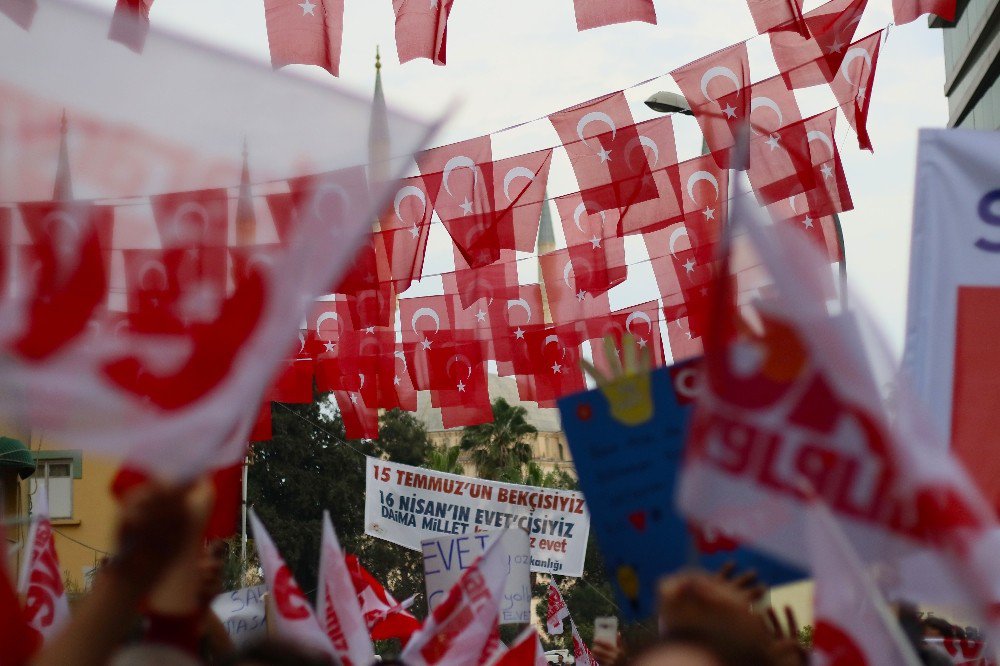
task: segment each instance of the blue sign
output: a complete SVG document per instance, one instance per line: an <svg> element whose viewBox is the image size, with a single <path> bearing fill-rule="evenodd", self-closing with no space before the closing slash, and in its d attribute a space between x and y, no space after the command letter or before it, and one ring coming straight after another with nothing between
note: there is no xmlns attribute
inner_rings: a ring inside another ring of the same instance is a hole
<svg viewBox="0 0 1000 666"><path fill-rule="evenodd" d="M675 493L698 370L697 361L656 369L650 374L651 416L647 410L641 423L630 425L614 415L605 393L599 389L567 397L558 402L573 459L608 573L624 615L633 621L654 614L657 583L662 576L692 564L714 571L733 561L741 571L754 569L763 582L773 585L806 578L806 574L722 538L691 528L675 509ZM629 407L635 415L635 395L628 395Z"/></svg>

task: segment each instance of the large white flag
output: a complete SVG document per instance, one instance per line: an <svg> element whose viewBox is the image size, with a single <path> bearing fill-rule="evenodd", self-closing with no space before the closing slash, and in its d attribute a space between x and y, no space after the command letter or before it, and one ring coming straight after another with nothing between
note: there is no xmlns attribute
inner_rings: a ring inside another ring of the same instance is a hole
<svg viewBox="0 0 1000 666"><path fill-rule="evenodd" d="M274 614L270 617L278 635L303 647L331 657L336 656L333 646L316 617L308 601L255 512L251 511L250 518L254 539L269 592L273 601Z"/></svg>
<svg viewBox="0 0 1000 666"><path fill-rule="evenodd" d="M375 661L374 649L354 586L328 512L324 511L318 580L317 603L317 615L343 666L368 666Z"/></svg>
<svg viewBox="0 0 1000 666"><path fill-rule="evenodd" d="M438 665L449 666L465 666L482 655L496 628L508 572L508 557L500 539L495 539L475 565L466 571L450 591L445 601L436 607L421 629L414 634L401 655L401 661L412 666Z"/></svg>
<svg viewBox="0 0 1000 666"><path fill-rule="evenodd" d="M917 402L908 395L906 383L894 375L891 352L853 297L854 311L830 313L837 305L828 263L796 228L765 224L748 196L736 191L730 209L733 234L730 264L741 268L722 271L711 329L705 340L705 384L692 419L679 489L680 506L688 517L799 566L808 566L806 542L809 499L816 495L827 507L866 566L879 565L880 583L888 593L927 603L959 604L978 610L985 619L1000 596L1000 577L994 564L999 553L996 519L954 457L937 442ZM882 390L893 379L893 418L891 426Z"/></svg>
<svg viewBox="0 0 1000 666"><path fill-rule="evenodd" d="M62 573L55 547L47 500L47 489L44 483L39 483L34 498L34 511L26 542L26 555L20 575L19 592L25 599L25 614L29 625L39 632L44 641L51 639L69 619L70 610L69 603L62 581Z"/></svg>
<svg viewBox="0 0 1000 666"><path fill-rule="evenodd" d="M809 555L815 586L814 632L813 636L814 650L813 665L818 666L833 666L837 664L850 664L854 666L878 666L889 664L896 666L919 666L921 662L908 642L898 623L850 546L825 507L817 502L811 509L808 525Z"/></svg>
<svg viewBox="0 0 1000 666"><path fill-rule="evenodd" d="M1000 457L993 455L1000 440L1000 410L996 409L995 398L1000 388L1000 349L992 341L1000 327L1000 132L963 130L921 130L919 139L910 267L909 298L904 365L927 409L933 424L941 435L941 446L948 441L993 506L1000 506Z"/></svg>

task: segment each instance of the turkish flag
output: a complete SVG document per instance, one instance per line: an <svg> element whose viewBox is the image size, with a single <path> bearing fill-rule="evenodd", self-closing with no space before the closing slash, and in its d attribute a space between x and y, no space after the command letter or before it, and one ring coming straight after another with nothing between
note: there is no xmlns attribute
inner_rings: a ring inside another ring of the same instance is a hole
<svg viewBox="0 0 1000 666"><path fill-rule="evenodd" d="M291 641L304 648L315 651L332 659L336 657L333 647L321 626L308 601L257 515L251 509L250 519L254 540L269 593L273 601L274 612L269 615L269 625L279 637Z"/></svg>
<svg viewBox="0 0 1000 666"><path fill-rule="evenodd" d="M610 313L610 303L607 291L608 272L606 267L590 265L591 271L580 257L574 258L569 247L539 256L539 264L552 322L556 324L571 324L585 319ZM595 288L594 294L589 290Z"/></svg>
<svg viewBox="0 0 1000 666"><path fill-rule="evenodd" d="M265 0L265 18L272 65L275 69L292 64L318 65L335 76L339 75L343 28L344 0L305 0L301 3L294 0Z"/></svg>
<svg viewBox="0 0 1000 666"><path fill-rule="evenodd" d="M701 128L705 142L719 167L730 166L729 149L735 145L738 132L750 115L751 108L748 90L750 83L749 63L746 42L741 42L669 72L680 88Z"/></svg>
<svg viewBox="0 0 1000 666"><path fill-rule="evenodd" d="M747 173L758 200L764 206L810 190L817 186L805 123L800 121L766 133L754 133L750 141L749 152L749 166Z"/></svg>
<svg viewBox="0 0 1000 666"><path fill-rule="evenodd" d="M418 175L401 181L393 197L393 206L380 217L380 227L384 245L387 253L391 277L397 293L403 293L416 280L421 276L433 211L432 198L425 180Z"/></svg>
<svg viewBox="0 0 1000 666"><path fill-rule="evenodd" d="M595 213L587 213L587 203L579 192L557 198L555 202L562 222L567 245L566 251L570 257L574 275L580 276L579 285L592 295L599 295L625 281L627 274L624 239L616 236L620 225L618 213L614 210L601 210ZM586 285L581 284L586 275Z"/></svg>
<svg viewBox="0 0 1000 666"><path fill-rule="evenodd" d="M404 645L408 642L413 633L421 628L420 622L407 610L413 603L412 597L400 603L359 562L355 555L345 554L345 561L372 640L387 640L393 638L400 639Z"/></svg>
<svg viewBox="0 0 1000 666"><path fill-rule="evenodd" d="M750 88L750 118L751 130L754 135L767 134L802 120L801 114L794 93L788 88L780 75L753 83Z"/></svg>
<svg viewBox="0 0 1000 666"><path fill-rule="evenodd" d="M141 53L149 30L149 13L153 0L117 0L109 32L108 39L121 43L136 53Z"/></svg>
<svg viewBox="0 0 1000 666"><path fill-rule="evenodd" d="M514 639L509 649L498 655L490 662L490 666L544 666L548 663L537 630L532 626L528 626Z"/></svg>
<svg viewBox="0 0 1000 666"><path fill-rule="evenodd" d="M670 244L671 248L685 235L688 239L689 247L693 249L699 261L708 262L715 259L715 252L727 219L729 203L729 171L717 165L711 155L704 155L684 162L679 165L679 179L682 185L682 198L684 217L683 231L673 228ZM654 256L664 256L664 252L659 252Z"/></svg>
<svg viewBox="0 0 1000 666"><path fill-rule="evenodd" d="M764 34L774 29L779 28L786 30L795 30L806 36L807 30L803 21L801 0L747 0L747 4L755 24L758 34Z"/></svg>
<svg viewBox="0 0 1000 666"><path fill-rule="evenodd" d="M672 307L665 305L663 310L664 316L668 318L665 323L667 329L668 341L671 353L672 363L677 363L692 358L703 356L704 351L702 338L694 335L691 331L686 312L686 306Z"/></svg>
<svg viewBox="0 0 1000 666"><path fill-rule="evenodd" d="M649 183L641 184L644 179L651 178L657 193L656 197L645 201L630 202L625 208L619 209L619 222L617 234L621 236L645 232L668 226L679 220L683 215L681 199L682 195L677 154L671 117L666 115L635 125L639 143L630 145L623 158L631 168L644 156L651 172L642 176L637 187L647 188Z"/></svg>
<svg viewBox="0 0 1000 666"><path fill-rule="evenodd" d="M546 191L552 156L552 148L497 161L493 164L495 220L500 248L525 252L535 252L542 207L546 202Z"/></svg>
<svg viewBox="0 0 1000 666"><path fill-rule="evenodd" d="M527 332L525 338L527 352L535 378L536 399L540 402L552 401L567 395L581 391L586 388L585 378L579 364L581 357L580 347L584 338L573 324L547 327Z"/></svg>
<svg viewBox="0 0 1000 666"><path fill-rule="evenodd" d="M664 365L663 349L660 334L660 302L655 300L617 310L606 317L587 320L584 325L591 343L594 365L600 371L610 375L613 365L607 356L603 342L604 338L610 336L614 341L616 350L620 354L623 347L623 338L626 333L631 334L640 353L647 353L652 367L659 367Z"/></svg>
<svg viewBox="0 0 1000 666"><path fill-rule="evenodd" d="M395 15L395 34L398 56L401 64L417 58L428 58L436 65L446 65L447 23L454 0L393 0L393 8Z"/></svg>
<svg viewBox="0 0 1000 666"><path fill-rule="evenodd" d="M817 186L805 192L808 210L814 215L825 216L852 210L854 206L835 136L837 114L835 108L804 120L806 135L809 144L813 175Z"/></svg>
<svg viewBox="0 0 1000 666"><path fill-rule="evenodd" d="M106 307L114 209L82 203L47 203L20 204L21 217L32 243L22 247L19 275L28 291L24 328L5 344L13 351L27 359L37 362L53 355L83 333L92 317Z"/></svg>
<svg viewBox="0 0 1000 666"><path fill-rule="evenodd" d="M791 226L802 232L815 243L818 249L833 263L841 261L842 255L838 238L837 222L832 215L818 215L810 209L805 195L800 194L787 200L773 204L767 208L772 219L779 223Z"/></svg>
<svg viewBox="0 0 1000 666"><path fill-rule="evenodd" d="M229 205L228 194L225 188L192 192L173 193L151 197L154 218L163 248L185 250L196 263L195 269L183 277L182 289L190 289L196 283L204 283L214 289L224 292L227 282L227 251L229 228Z"/></svg>
<svg viewBox="0 0 1000 666"><path fill-rule="evenodd" d="M578 32L602 26L635 21L650 23L656 25L657 21L653 0L574 0L574 7Z"/></svg>
<svg viewBox="0 0 1000 666"><path fill-rule="evenodd" d="M517 263L513 261L505 261L478 268L464 268L442 275L445 293L458 295L461 308L470 308L479 301L485 299L488 305L497 300L513 297L519 287L518 282Z"/></svg>
<svg viewBox="0 0 1000 666"><path fill-rule="evenodd" d="M24 611L28 625L42 636L44 641L50 640L57 635L70 618L69 600L63 586L61 569L55 547L51 522L48 509L47 488L42 483L34 497L35 504L33 508L31 525L25 543L25 556L19 582L19 592L25 598Z"/></svg>
<svg viewBox="0 0 1000 666"><path fill-rule="evenodd" d="M903 25L913 21L925 14L932 14L947 22L953 22L955 19L957 4L956 0L893 0L892 4L894 21L895 25Z"/></svg>
<svg viewBox="0 0 1000 666"><path fill-rule="evenodd" d="M340 663L346 666L363 666L375 662L374 649L346 561L329 516L329 512L324 510L317 591L317 616L331 642Z"/></svg>
<svg viewBox="0 0 1000 666"><path fill-rule="evenodd" d="M836 75L829 85L850 124L857 134L860 148L869 151L873 150L867 127L867 120L883 29L851 44L847 49Z"/></svg>
<svg viewBox="0 0 1000 666"><path fill-rule="evenodd" d="M37 9L37 0L0 0L0 13L5 15L22 28L26 30L30 29L30 27Z"/></svg>
<svg viewBox="0 0 1000 666"><path fill-rule="evenodd" d="M571 161L587 211L593 213L609 209L622 209L639 202L656 198L658 193L651 177L651 170L639 132L623 92L616 92L549 115L550 119Z"/></svg>
<svg viewBox="0 0 1000 666"><path fill-rule="evenodd" d="M830 82L835 76L846 53L847 46L852 41L868 0L831 0L805 14L803 18L808 34L804 35L795 30L781 29L769 31L769 37L773 54L781 76L789 88L802 88Z"/></svg>
<svg viewBox="0 0 1000 666"><path fill-rule="evenodd" d="M411 379L406 356L401 345L384 346L383 360L377 365L378 379L378 391L377 406L382 409L389 409L398 408L404 411L416 412L417 406L417 394ZM393 362L389 362L388 354L391 349Z"/></svg>

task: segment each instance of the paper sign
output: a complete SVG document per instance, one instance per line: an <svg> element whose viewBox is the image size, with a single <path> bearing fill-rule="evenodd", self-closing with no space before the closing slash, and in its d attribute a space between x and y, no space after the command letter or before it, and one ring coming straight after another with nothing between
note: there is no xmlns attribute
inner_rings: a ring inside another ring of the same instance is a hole
<svg viewBox="0 0 1000 666"><path fill-rule="evenodd" d="M523 624L531 622L531 609L529 536L525 530L512 529L501 532L490 532L464 536L442 537L425 540L421 543L423 553L426 594L429 611L445 600L448 592L466 570L472 566L485 552L494 539L500 538L508 560L508 576L500 613L500 624Z"/></svg>
<svg viewBox="0 0 1000 666"><path fill-rule="evenodd" d="M266 590L265 584L227 592L219 595L210 603L212 610L224 625L231 640L238 647L266 638L267 634L264 597Z"/></svg>
<svg viewBox="0 0 1000 666"><path fill-rule="evenodd" d="M530 571L578 577L582 575L590 526L590 520L582 492L509 484L403 465L368 457L366 471L365 534L421 551L421 541L443 535L473 535L485 532L518 528L529 531Z"/></svg>
<svg viewBox="0 0 1000 666"><path fill-rule="evenodd" d="M768 583L775 584L806 577L802 574L729 541L724 536L691 529L675 510L674 496L690 409L698 381L698 367L693 361L653 371L638 387L649 391L653 406L642 423L630 418L629 425L612 415L626 413L621 409L611 409L608 399L616 394L597 389L559 400L563 426L571 449L581 488L587 497L609 577L627 619L641 619L654 613L658 578L691 563L715 570L730 560L742 568L752 568ZM633 403L637 397L625 390Z"/></svg>

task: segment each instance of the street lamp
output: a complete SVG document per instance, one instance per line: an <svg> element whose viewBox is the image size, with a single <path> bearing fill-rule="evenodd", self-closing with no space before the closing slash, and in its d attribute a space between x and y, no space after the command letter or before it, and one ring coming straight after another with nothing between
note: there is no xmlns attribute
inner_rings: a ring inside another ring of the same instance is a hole
<svg viewBox="0 0 1000 666"><path fill-rule="evenodd" d="M646 106L658 113L679 113L686 115L693 116L690 106L685 98L680 94L668 91L659 91L650 96L645 102Z"/></svg>

